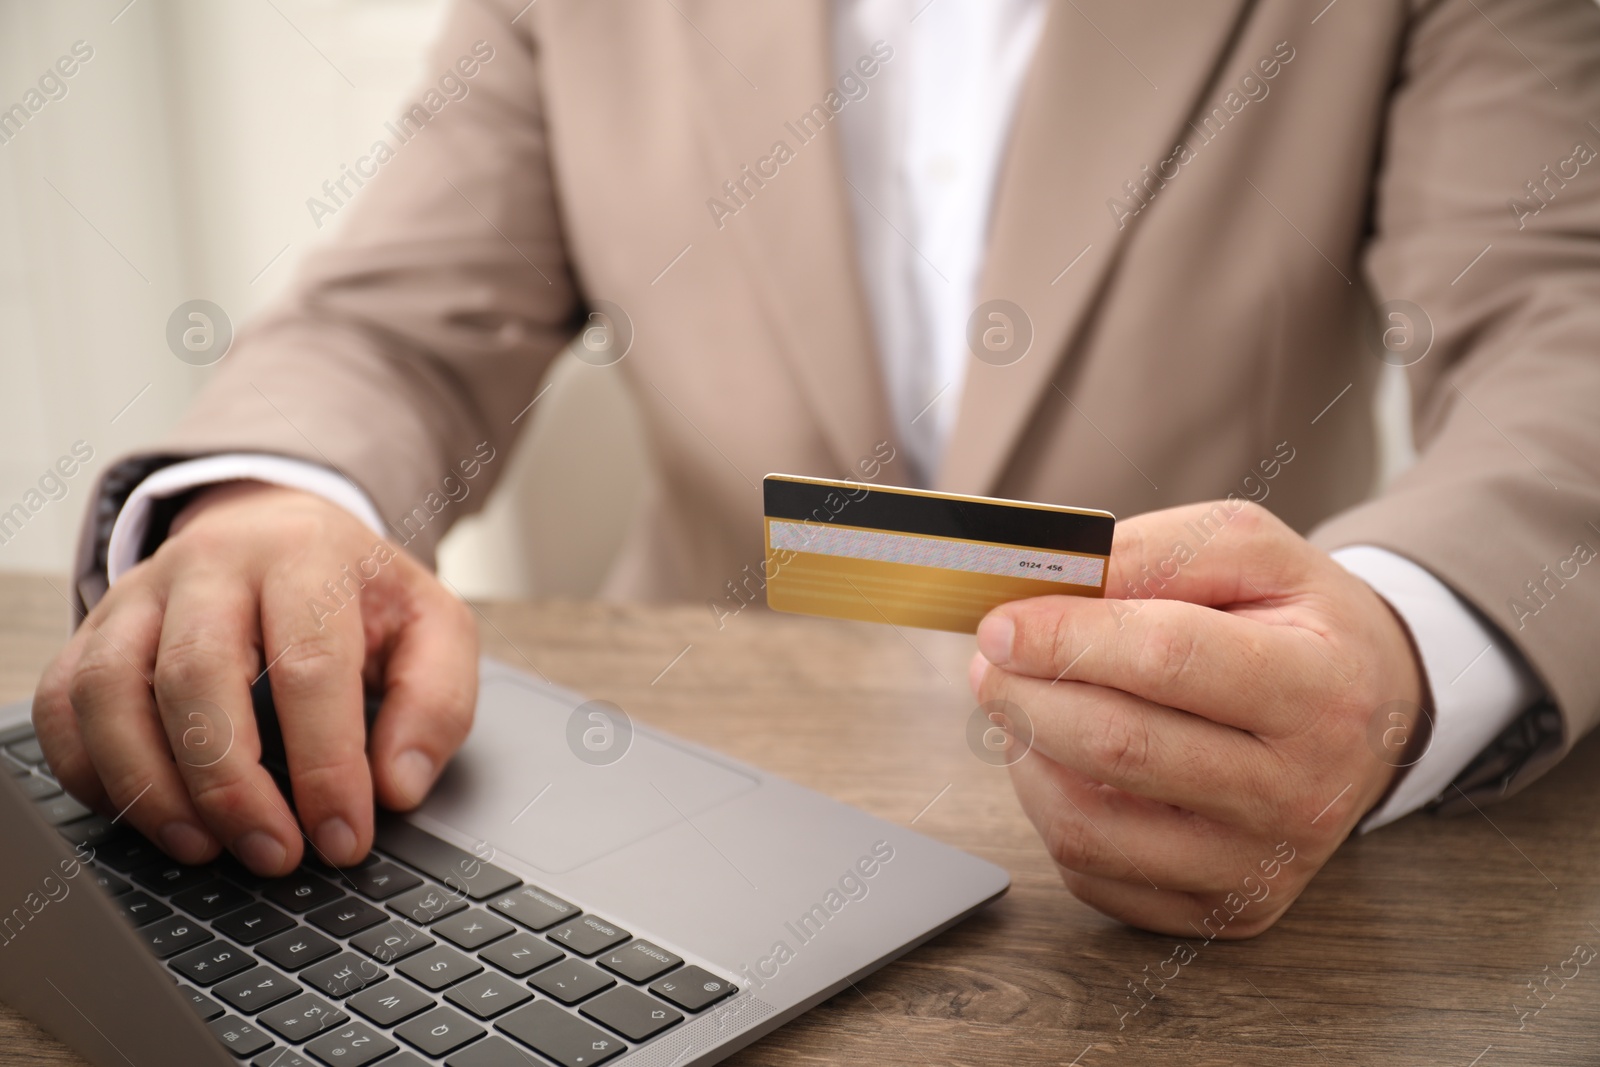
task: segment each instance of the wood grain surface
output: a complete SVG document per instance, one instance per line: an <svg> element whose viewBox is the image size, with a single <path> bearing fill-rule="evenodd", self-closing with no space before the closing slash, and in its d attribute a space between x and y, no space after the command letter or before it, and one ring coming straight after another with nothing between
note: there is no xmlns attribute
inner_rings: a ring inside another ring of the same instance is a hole
<svg viewBox="0 0 1600 1067"><path fill-rule="evenodd" d="M1188 941L1193 959L1176 969L1176 939L1135 931L1104 918L1070 898L1013 796L1006 772L979 761L966 745L966 725L974 707L965 683L971 638L746 611L717 625L707 608L546 602L479 605L484 649L509 663L618 704L632 715L991 860L1012 872L1013 889L995 905L725 1062L736 1064L893 1064L1102 1065L1182 1062L1193 1065L1441 1064L1479 1067L1600 1062L1600 959L1570 976L1575 945L1600 948L1600 797L1594 783L1595 744L1587 743L1529 792L1462 818L1418 816L1346 843L1281 923L1252 942ZM63 580L0 575L0 701L25 697L66 634ZM0 1064L78 1064L82 1061L0 1005ZM1140 1011L1129 984L1178 971Z"/></svg>

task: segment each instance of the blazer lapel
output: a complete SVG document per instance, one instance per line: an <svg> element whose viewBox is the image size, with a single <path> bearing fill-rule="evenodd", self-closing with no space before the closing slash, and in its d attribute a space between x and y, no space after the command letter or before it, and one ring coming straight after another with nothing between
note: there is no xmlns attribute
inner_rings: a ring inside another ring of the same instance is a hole
<svg viewBox="0 0 1600 1067"><path fill-rule="evenodd" d="M992 493L1032 413L1050 387L1128 237L1138 228L1138 217L1119 230L1106 204L1109 197L1128 199L1123 183L1170 155L1203 95L1212 90L1250 0L1173 3L1169 0L1124 0L1110 15L1103 5L1054 0L1019 103L997 190L986 263L976 301L1005 300L1020 307L1032 323L1033 339L1026 356L1006 367L971 359L956 423L947 446L937 485L948 492ZM1118 26L1160 25L1161 33L1139 35Z"/></svg>
<svg viewBox="0 0 1600 1067"><path fill-rule="evenodd" d="M795 123L828 95L837 72L831 71L830 4L821 0L776 5L759 16L742 0L678 0L694 29L684 27L693 45L706 53L697 71L703 103L698 128L709 171L706 193L736 209L707 240L732 242L739 251L792 372L846 477L879 440L896 441L857 258L837 128L827 128L803 141ZM760 186L745 176L782 141L793 156ZM745 183L732 197L722 187L728 180Z"/></svg>

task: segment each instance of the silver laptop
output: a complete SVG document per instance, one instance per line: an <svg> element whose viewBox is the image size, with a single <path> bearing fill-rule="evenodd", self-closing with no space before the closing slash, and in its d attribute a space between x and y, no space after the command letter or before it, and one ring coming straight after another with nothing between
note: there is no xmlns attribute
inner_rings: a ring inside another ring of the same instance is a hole
<svg viewBox="0 0 1600 1067"><path fill-rule="evenodd" d="M0 996L96 1065L416 1066L491 1067L708 1064L738 1050L1005 893L1009 876L993 865L703 748L630 723L624 714L485 659L475 728L428 801L408 817L381 816L374 852L360 867L334 870L312 860L286 879L261 880L227 858L203 867L178 866L126 827L87 811L51 780L21 702L0 712Z"/></svg>

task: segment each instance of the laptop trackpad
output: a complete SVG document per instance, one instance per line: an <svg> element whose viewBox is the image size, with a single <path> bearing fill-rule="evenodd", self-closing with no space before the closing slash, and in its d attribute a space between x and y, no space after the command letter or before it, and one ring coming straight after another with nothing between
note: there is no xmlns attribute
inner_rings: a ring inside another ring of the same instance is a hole
<svg viewBox="0 0 1600 1067"><path fill-rule="evenodd" d="M492 846L495 851L552 874L563 873L681 823L756 787L760 780L662 737L636 732L627 739L628 728L588 704L573 723L576 702L515 678L485 677L472 733L418 814L421 825L433 820Z"/></svg>

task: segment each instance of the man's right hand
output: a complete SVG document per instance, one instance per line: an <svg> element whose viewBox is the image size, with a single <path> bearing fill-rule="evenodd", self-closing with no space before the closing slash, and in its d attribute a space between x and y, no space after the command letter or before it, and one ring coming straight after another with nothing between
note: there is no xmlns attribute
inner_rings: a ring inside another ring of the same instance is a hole
<svg viewBox="0 0 1600 1067"><path fill-rule="evenodd" d="M72 795L104 814L121 817L182 863L209 861L225 846L258 875L285 875L302 861L302 826L318 857L336 866L354 863L367 853L373 837L373 799L399 811L417 806L470 727L477 691L477 631L469 609L420 564L336 505L302 491L238 481L207 490L183 510L159 550L122 576L87 616L40 682L33 705L33 723L50 766ZM266 666L287 752L298 824L261 760L249 687ZM363 717L363 682L384 694L369 740Z"/></svg>

